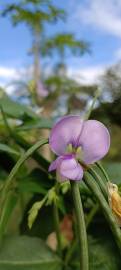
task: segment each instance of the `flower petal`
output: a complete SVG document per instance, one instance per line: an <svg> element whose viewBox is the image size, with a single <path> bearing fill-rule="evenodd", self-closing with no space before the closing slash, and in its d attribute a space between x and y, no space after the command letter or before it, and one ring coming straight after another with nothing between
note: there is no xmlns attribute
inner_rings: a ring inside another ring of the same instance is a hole
<svg viewBox="0 0 121 270"><path fill-rule="evenodd" d="M83 176L83 169L79 163L72 157L70 157L70 158L61 160L61 162L58 168L58 170L61 176L67 178L65 179L76 180L81 180Z"/></svg>
<svg viewBox="0 0 121 270"><path fill-rule="evenodd" d="M95 162L99 160L103 157L105 156L109 149L110 145L110 135L107 128L100 122L95 120L89 120L84 122L83 128L80 139L80 144L82 147L84 156L83 160L86 164L90 164Z"/></svg>
<svg viewBox="0 0 121 270"><path fill-rule="evenodd" d="M48 170L50 172L57 169L58 164L59 166L59 162L61 158L62 157L59 157L51 163Z"/></svg>
<svg viewBox="0 0 121 270"><path fill-rule="evenodd" d="M50 134L49 143L52 150L54 152L58 155L62 155L65 153L67 145L71 143L74 147L78 147L78 143L80 135L82 130L83 124L83 120L81 120L80 116L77 116L71 115L63 118L53 127Z"/></svg>

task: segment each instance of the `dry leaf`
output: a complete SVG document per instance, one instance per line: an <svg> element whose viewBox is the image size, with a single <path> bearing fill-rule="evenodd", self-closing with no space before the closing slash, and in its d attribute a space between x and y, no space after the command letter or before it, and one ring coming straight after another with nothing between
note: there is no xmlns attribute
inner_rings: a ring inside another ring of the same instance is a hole
<svg viewBox="0 0 121 270"><path fill-rule="evenodd" d="M57 233L53 232L49 234L46 240L46 243L52 250L56 251L57 249L57 241L56 234Z"/></svg>
<svg viewBox="0 0 121 270"><path fill-rule="evenodd" d="M120 227L121 227L121 196L120 196L118 191L118 187L117 185L110 182L109 184L108 182L108 188L109 200L109 204L115 217L117 222Z"/></svg>
<svg viewBox="0 0 121 270"><path fill-rule="evenodd" d="M73 218L71 215L65 215L63 219L60 224L60 231L61 235L62 247L64 248L70 244L70 243L73 239L73 230L72 226ZM57 233L53 232L52 233L48 235L46 242L49 247L55 251L57 250L57 241L56 234Z"/></svg>

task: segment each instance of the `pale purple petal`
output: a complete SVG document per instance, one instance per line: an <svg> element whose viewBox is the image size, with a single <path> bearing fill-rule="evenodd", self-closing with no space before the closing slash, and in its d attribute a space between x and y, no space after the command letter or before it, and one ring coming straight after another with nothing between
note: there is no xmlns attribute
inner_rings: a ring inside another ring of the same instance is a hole
<svg viewBox="0 0 121 270"><path fill-rule="evenodd" d="M50 172L57 169L58 164L59 166L59 162L61 158L62 157L59 157L51 163L48 170Z"/></svg>
<svg viewBox="0 0 121 270"><path fill-rule="evenodd" d="M90 164L95 162L99 160L104 157L107 153L109 149L110 143L110 136L108 130L101 122L94 120L89 120L84 122L83 128L80 139L80 144L82 147L84 156L83 160L86 164Z"/></svg>
<svg viewBox="0 0 121 270"><path fill-rule="evenodd" d="M68 158L61 160L61 161L57 170L58 170L61 176L67 178L65 179L76 180L81 180L83 176L83 169L79 163L72 157L73 158L66 159Z"/></svg>
<svg viewBox="0 0 121 270"><path fill-rule="evenodd" d="M79 146L78 141L79 143L79 140L83 125L83 120L81 120L80 116L75 116L71 115L73 116L67 116L61 119L52 129L50 134L49 143L52 150L54 152L58 155L62 155L65 153L67 145L71 143L74 147L78 147Z"/></svg>

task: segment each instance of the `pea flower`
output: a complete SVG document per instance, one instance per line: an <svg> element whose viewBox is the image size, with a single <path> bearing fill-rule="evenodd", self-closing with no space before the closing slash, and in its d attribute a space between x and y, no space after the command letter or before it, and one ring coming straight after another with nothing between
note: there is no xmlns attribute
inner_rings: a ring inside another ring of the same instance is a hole
<svg viewBox="0 0 121 270"><path fill-rule="evenodd" d="M57 123L55 125L52 129L50 134L49 143L51 149L58 157L56 160L52 162L49 168L49 171L57 170L56 171L59 179L62 181L70 179L71 180L81 180L83 177L83 171L84 169L83 164L92 164L100 159L105 156L109 149L110 143L110 137L109 133L107 129L101 122L94 120L90 120L84 121L79 117L81 116L69 115L64 117Z"/></svg>

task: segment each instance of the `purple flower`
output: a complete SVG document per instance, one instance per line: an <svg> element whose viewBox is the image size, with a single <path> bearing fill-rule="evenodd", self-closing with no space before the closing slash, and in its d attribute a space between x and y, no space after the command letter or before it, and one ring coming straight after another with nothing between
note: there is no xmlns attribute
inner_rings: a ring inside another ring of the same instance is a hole
<svg viewBox="0 0 121 270"><path fill-rule="evenodd" d="M80 116L75 116L71 115L63 118L53 127L50 134L49 143L51 150L59 157L54 161L52 162L49 168L49 171L56 170L58 176L62 181L67 179L74 180L81 180L83 176L83 164L92 164L100 159L105 156L109 149L110 143L110 137L109 133L107 129L101 122L94 120L89 120L85 121L80 118Z"/></svg>

